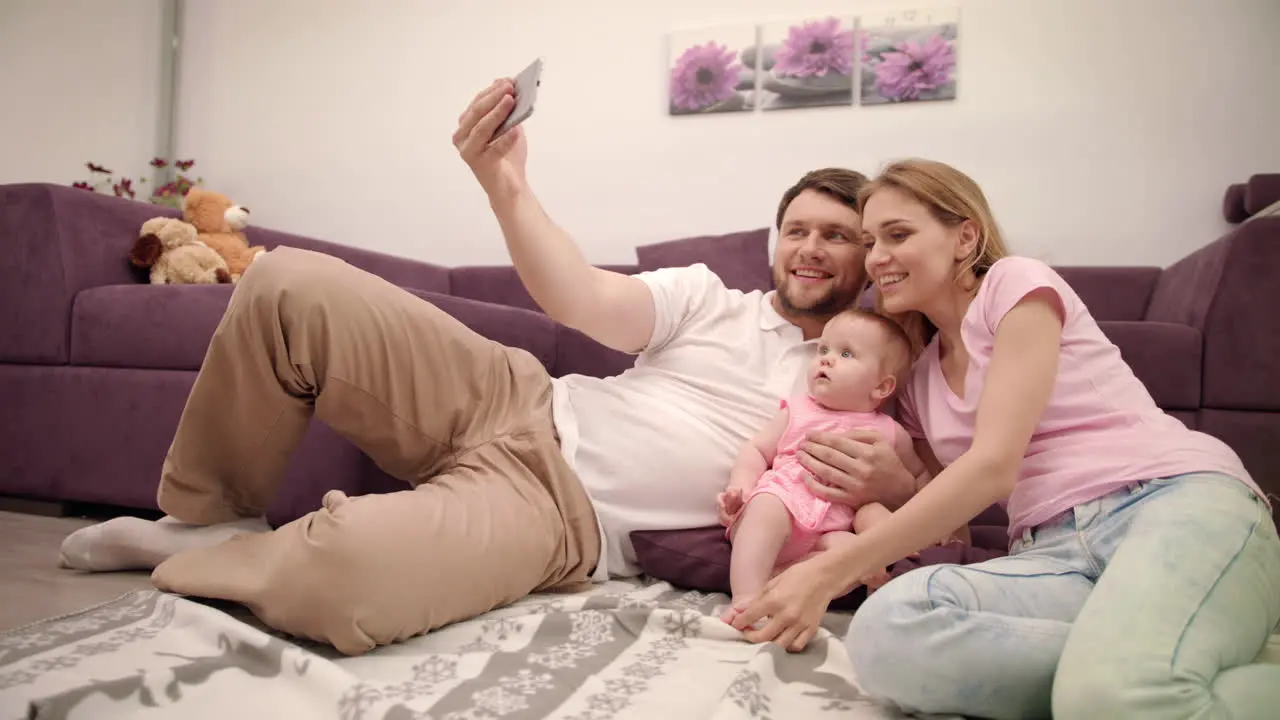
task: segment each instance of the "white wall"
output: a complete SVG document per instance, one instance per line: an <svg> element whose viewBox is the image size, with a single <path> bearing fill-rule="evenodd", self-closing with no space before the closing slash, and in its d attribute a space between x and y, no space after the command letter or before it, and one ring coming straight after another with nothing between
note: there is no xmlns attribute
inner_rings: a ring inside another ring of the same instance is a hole
<svg viewBox="0 0 1280 720"><path fill-rule="evenodd" d="M64 184L91 179L84 163L92 161L133 177L150 175L148 163L155 153L161 59L161 0L0 0L0 121L0 183L45 182Z"/></svg>
<svg viewBox="0 0 1280 720"><path fill-rule="evenodd" d="M196 158L207 182L252 208L257 223L446 264L506 263L503 243L481 194L449 143L457 116L475 92L497 75L515 73L537 54L548 61L539 108L529 124L532 180L551 214L575 235L593 262L632 261L634 245L680 236L768 225L781 190L808 168L835 163L870 171L894 156L923 155L954 163L982 182L1016 250L1064 264L1164 264L1213 239L1225 229L1218 206L1225 186L1255 172L1280 170L1280 86L1274 47L1280 4L1269 0L960 0L960 99L952 103L669 118L664 107L665 33L671 29L916 5L894 0L859 2L828 0L654 0L641 4L576 0L387 0L359 4L336 0L187 0L178 126L179 152ZM0 181L40 179L70 182L89 155L114 164L149 157L154 132L155 0L102 3L0 1L0 91L9 102L0 122ZM9 71L15 61L36 69L30 75ZM31 102L36 90L53 94Z"/></svg>

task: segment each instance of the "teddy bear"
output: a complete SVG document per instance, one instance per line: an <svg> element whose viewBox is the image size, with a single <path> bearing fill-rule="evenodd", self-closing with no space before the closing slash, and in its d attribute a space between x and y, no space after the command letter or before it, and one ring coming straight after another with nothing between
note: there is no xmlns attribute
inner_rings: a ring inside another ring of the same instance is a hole
<svg viewBox="0 0 1280 720"><path fill-rule="evenodd" d="M190 224L176 218L162 216L150 219L144 223L129 255L132 264L143 269L150 268L150 284L210 284L231 283L231 278L227 264L219 254L199 240L196 228Z"/></svg>
<svg viewBox="0 0 1280 720"><path fill-rule="evenodd" d="M248 267L265 248L260 246L250 247L242 230L248 223L249 209L234 204L226 195L192 186L185 196L183 212L183 219L195 227L199 233L199 240L215 250L226 262L233 283L237 282Z"/></svg>

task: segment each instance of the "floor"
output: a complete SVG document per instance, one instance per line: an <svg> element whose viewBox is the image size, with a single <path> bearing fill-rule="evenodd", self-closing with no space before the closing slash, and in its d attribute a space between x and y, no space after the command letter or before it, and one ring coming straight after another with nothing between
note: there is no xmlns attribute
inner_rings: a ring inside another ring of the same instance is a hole
<svg viewBox="0 0 1280 720"><path fill-rule="evenodd" d="M114 599L132 590L151 588L148 572L84 573L57 567L58 549L63 539L74 530L101 520L81 517L50 516L38 506L33 512L0 511L0 568L0 632L40 620L70 613ZM1280 664L1280 627L1259 656L1260 661Z"/></svg>
<svg viewBox="0 0 1280 720"><path fill-rule="evenodd" d="M76 517L60 517L31 513L0 510L0 567L0 632L39 620L69 613L111 600L132 590L151 588L148 572L84 573L57 567L58 549L63 539L74 530L98 521Z"/></svg>

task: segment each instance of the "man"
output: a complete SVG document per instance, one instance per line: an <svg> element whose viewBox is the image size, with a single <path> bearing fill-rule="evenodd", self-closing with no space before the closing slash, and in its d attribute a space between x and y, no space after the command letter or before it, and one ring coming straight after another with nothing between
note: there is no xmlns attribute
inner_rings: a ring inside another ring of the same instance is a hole
<svg viewBox="0 0 1280 720"><path fill-rule="evenodd" d="M717 522L716 501L740 444L775 412L779 398L794 390L826 320L854 301L864 281L854 196L864 177L846 170L815 170L786 192L778 209L779 238L775 258L776 293L731 292L702 265L627 276L591 267L571 239L546 216L525 179L526 140L519 127L491 143L492 134L513 106L511 81L501 80L480 93L462 115L453 142L490 200L519 276L548 315L610 347L640 355L635 368L613 379L572 376L553 381L533 355L482 338L427 302L329 256L282 248L259 258L243 277L211 342L162 470L157 502L169 516L155 523L125 517L79 531L63 542L63 565L93 570L152 567L160 590L241 602L278 630L329 643L352 655L505 605L533 591L578 588L588 581L639 573L628 536L632 530L698 527ZM313 412L412 490L353 498L331 490L321 509L271 532L261 519ZM806 461L838 496L899 507L916 485L883 439L826 438Z"/></svg>

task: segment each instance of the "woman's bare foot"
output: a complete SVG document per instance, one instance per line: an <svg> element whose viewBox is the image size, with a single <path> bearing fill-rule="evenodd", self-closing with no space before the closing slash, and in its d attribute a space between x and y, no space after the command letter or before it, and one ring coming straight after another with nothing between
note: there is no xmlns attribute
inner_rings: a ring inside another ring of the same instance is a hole
<svg viewBox="0 0 1280 720"><path fill-rule="evenodd" d="M93 572L152 569L171 556L185 550L216 545L241 534L271 531L264 518L251 518L208 526L188 525L167 516L155 522L133 517L121 517L83 528L70 535L62 542L58 564L62 567Z"/></svg>

